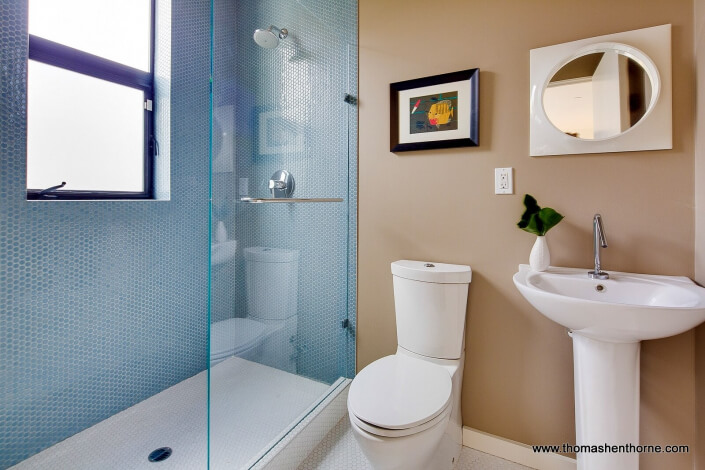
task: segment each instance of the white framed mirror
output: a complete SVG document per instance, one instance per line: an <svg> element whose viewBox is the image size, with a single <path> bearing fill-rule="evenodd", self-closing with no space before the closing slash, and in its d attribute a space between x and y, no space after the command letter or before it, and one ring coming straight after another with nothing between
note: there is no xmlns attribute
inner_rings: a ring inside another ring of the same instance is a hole
<svg viewBox="0 0 705 470"><path fill-rule="evenodd" d="M672 148L671 81L671 25L663 25L655 27L587 39L531 50L530 155L535 156L668 149Z"/></svg>

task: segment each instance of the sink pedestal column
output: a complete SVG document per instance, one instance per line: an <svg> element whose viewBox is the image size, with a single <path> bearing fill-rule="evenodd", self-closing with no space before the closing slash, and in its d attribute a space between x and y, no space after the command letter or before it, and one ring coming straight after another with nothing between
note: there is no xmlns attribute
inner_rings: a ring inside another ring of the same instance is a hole
<svg viewBox="0 0 705 470"><path fill-rule="evenodd" d="M628 343L615 343L591 339L573 331L574 373L575 393L576 444L594 446L623 446L622 448L604 449L603 453L591 452L577 453L577 470L639 470L639 455L633 447L630 452L616 452L639 444L640 372L640 342Z"/></svg>

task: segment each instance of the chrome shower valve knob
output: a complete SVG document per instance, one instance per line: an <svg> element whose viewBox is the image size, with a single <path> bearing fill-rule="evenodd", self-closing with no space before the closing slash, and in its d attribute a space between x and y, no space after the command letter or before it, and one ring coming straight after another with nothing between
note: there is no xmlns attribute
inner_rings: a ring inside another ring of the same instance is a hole
<svg viewBox="0 0 705 470"><path fill-rule="evenodd" d="M271 177L269 181L268 187L273 198L291 198L295 188L295 182L292 174L285 170L277 170Z"/></svg>

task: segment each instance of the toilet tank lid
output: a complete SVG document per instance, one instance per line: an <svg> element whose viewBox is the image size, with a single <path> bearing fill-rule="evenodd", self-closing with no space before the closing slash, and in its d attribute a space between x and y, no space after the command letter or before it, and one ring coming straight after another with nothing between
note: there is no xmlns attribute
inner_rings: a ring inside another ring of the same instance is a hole
<svg viewBox="0 0 705 470"><path fill-rule="evenodd" d="M244 249L245 259L249 261L267 262L274 263L283 263L298 260L299 256L299 252L296 250L283 249L279 248L261 247L250 247Z"/></svg>
<svg viewBox="0 0 705 470"><path fill-rule="evenodd" d="M423 261L401 260L391 263L391 270L393 275L412 280L435 283L449 283L466 284L471 282L472 272L470 266L439 263Z"/></svg>

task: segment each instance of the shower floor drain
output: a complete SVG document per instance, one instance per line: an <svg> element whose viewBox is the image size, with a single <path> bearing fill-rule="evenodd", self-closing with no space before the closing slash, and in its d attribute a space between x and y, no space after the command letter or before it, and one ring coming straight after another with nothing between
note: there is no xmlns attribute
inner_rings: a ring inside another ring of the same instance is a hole
<svg viewBox="0 0 705 470"><path fill-rule="evenodd" d="M172 449L168 447L163 447L157 449L153 451L149 454L148 459L151 462L160 462L165 460L170 457L172 453Z"/></svg>

